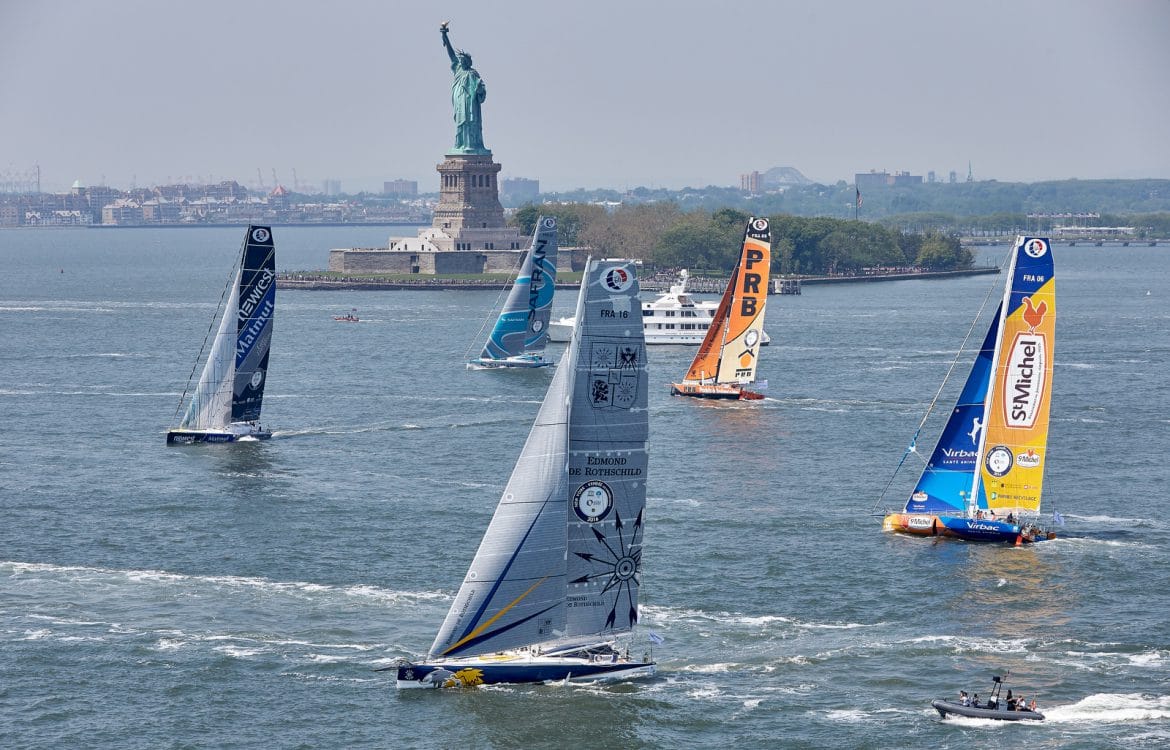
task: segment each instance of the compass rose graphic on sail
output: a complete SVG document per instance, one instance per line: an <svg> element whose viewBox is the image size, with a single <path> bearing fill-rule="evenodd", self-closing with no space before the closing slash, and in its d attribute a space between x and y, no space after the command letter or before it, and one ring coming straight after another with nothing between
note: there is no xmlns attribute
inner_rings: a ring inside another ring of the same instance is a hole
<svg viewBox="0 0 1170 750"><path fill-rule="evenodd" d="M570 584L582 584L604 580L603 595L613 592L613 598L605 623L605 628L613 628L617 619L619 605L625 604L627 619L621 627L633 626L637 622L636 589L640 585L641 559L642 515L640 511L627 538L622 518L618 513L615 520L617 539L609 538L598 529L592 529L597 541L598 552L575 552L576 556L592 566L592 571L570 580Z"/></svg>

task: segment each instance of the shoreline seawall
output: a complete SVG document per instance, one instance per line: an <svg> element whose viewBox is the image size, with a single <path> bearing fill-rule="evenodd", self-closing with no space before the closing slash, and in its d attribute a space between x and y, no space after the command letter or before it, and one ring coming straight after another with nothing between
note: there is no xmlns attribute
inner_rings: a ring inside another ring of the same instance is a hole
<svg viewBox="0 0 1170 750"><path fill-rule="evenodd" d="M335 277L315 272L286 272L277 274L277 288L282 289L323 290L439 291L450 290L496 290L508 286L511 282L465 279L420 278L416 279L386 279L351 277ZM811 276L799 277L800 285L811 285L946 278L1000 273L998 266L948 271L899 272L841 276ZM688 282L688 291L699 294L721 294L726 284L726 279L711 279L692 277ZM643 291L654 292L666 291L669 282L655 283L648 280L642 284ZM556 283L556 288L573 289L579 287L576 282Z"/></svg>

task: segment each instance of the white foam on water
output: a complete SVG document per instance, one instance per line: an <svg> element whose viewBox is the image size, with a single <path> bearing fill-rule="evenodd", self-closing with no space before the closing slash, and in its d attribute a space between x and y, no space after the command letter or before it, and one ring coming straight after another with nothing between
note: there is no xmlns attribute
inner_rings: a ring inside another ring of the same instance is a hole
<svg viewBox="0 0 1170 750"><path fill-rule="evenodd" d="M1150 694L1134 693L1127 694L1103 693L1088 696L1072 704L1049 707L1039 706L1049 722L1060 723L1127 723L1141 721L1157 721L1170 719L1170 695L1159 696Z"/></svg>
<svg viewBox="0 0 1170 750"><path fill-rule="evenodd" d="M1065 520L1075 520L1079 522L1125 526L1135 525L1150 526L1161 526L1165 524L1156 519L1151 519L1120 517L1105 515L1090 515L1064 514Z"/></svg>
<svg viewBox="0 0 1170 750"><path fill-rule="evenodd" d="M721 697L722 693L716 686L700 686L687 691L687 697L697 700L715 700Z"/></svg>
<svg viewBox="0 0 1170 750"><path fill-rule="evenodd" d="M809 712L810 716L814 714L819 717L823 717L831 722L844 723L862 723L870 720L870 716L866 712L855 709L837 709L824 712Z"/></svg>
<svg viewBox="0 0 1170 750"><path fill-rule="evenodd" d="M265 653L265 649L257 648L247 648L239 646L227 645L215 647L214 651L236 658L244 659Z"/></svg>
<svg viewBox="0 0 1170 750"><path fill-rule="evenodd" d="M309 654L307 657L310 662L324 664L348 662L349 659L345 657L333 655L319 654Z"/></svg>
<svg viewBox="0 0 1170 750"><path fill-rule="evenodd" d="M188 643L190 642L171 638L161 638L154 644L154 649L158 651L177 651Z"/></svg>
<svg viewBox="0 0 1170 750"><path fill-rule="evenodd" d="M1024 721L1016 722L982 718L968 717L956 715L948 715L942 722L956 725L989 730L999 730L1018 725L1039 725L1044 722L1038 722ZM930 714L937 715L937 711L931 708Z"/></svg>
<svg viewBox="0 0 1170 750"><path fill-rule="evenodd" d="M29 563L13 561L0 561L0 573L9 572L16 579L28 576L40 576L57 579L61 578L87 584L99 583L116 584L123 582L146 585L181 585L210 586L216 588L255 589L268 593L275 593L307 599L339 595L370 600L381 603L404 603L447 599L447 595L437 591L414 592L391 590L363 584L343 587L310 582L280 581L256 577L234 576L199 576L155 570L124 570L79 566L63 566L41 563Z"/></svg>

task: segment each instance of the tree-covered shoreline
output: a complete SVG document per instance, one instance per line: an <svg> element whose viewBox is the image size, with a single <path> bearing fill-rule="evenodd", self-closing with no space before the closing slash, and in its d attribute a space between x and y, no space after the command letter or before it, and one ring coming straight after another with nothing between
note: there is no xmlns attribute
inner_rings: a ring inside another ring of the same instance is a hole
<svg viewBox="0 0 1170 750"><path fill-rule="evenodd" d="M729 271L738 257L744 228L750 214L735 208L684 211L674 203L654 203L616 206L612 211L596 204L574 203L551 205L528 205L519 209L511 219L524 233L531 233L540 214L557 216L561 246L586 245L601 257L630 257L659 268L682 267L720 272ZM781 214L769 216L772 234L772 269L775 274L854 275L873 269L959 270L972 267L973 257L956 235L932 229L921 232L908 232L874 223L824 217L804 217Z"/></svg>

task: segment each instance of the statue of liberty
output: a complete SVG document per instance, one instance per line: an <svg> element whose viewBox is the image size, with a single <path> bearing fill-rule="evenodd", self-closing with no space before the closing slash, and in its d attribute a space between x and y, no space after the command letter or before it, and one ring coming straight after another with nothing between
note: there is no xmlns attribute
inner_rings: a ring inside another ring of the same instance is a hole
<svg viewBox="0 0 1170 750"><path fill-rule="evenodd" d="M453 76L452 89L452 101L456 131L455 145L451 152L457 154L490 154L483 141L481 104L486 98L486 86L478 73L472 66L472 58L467 52L454 50L448 39L448 25L445 21L440 27L443 43L450 59Z"/></svg>

